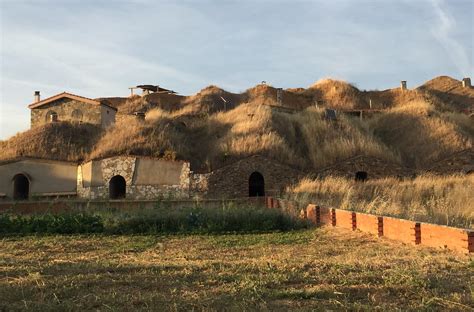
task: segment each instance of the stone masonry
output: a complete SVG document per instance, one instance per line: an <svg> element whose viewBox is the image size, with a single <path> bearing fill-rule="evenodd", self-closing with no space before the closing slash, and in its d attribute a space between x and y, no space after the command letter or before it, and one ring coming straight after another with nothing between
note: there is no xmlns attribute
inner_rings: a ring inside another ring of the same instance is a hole
<svg viewBox="0 0 474 312"><path fill-rule="evenodd" d="M101 111L99 106L89 104L67 98L63 98L33 109L31 109L31 126L34 127L51 121L48 118L48 113L55 112L58 117L58 121L72 121L96 124L101 125Z"/></svg>
<svg viewBox="0 0 474 312"><path fill-rule="evenodd" d="M109 199L109 182L112 177L119 175L125 179L126 185L126 199L176 199L189 198L190 176L190 170L189 163L183 161L179 174L179 183L175 184L158 184L136 185L137 176L136 165L138 157L128 156L120 156L91 161L100 164L100 177L94 177L95 181L100 180L99 185L85 187L83 177L83 166L79 164L77 174L77 193L79 198L98 199ZM152 171L150 175L154 174Z"/></svg>
<svg viewBox="0 0 474 312"><path fill-rule="evenodd" d="M259 172L264 178L266 195L276 195L282 192L289 185L298 181L298 179L303 177L304 173L296 169L259 155L254 155L238 161L232 164L219 168L208 174L194 174L191 183L191 196L203 196L209 198L237 198L249 196L249 177L254 172Z"/></svg>

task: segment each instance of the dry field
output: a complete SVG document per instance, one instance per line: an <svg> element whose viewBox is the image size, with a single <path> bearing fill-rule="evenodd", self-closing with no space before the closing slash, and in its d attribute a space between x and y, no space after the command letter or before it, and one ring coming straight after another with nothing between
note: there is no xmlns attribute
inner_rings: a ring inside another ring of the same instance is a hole
<svg viewBox="0 0 474 312"><path fill-rule="evenodd" d="M226 310L230 311L263 310L338 311L342 310L459 311L474 311L474 262L472 257L410 246L340 229L317 229L280 233L229 235L145 236L69 236L7 237L0 240L0 311L53 311L57 310L78 311L92 310L109 311L138 311L142 310L197 311Z"/></svg>

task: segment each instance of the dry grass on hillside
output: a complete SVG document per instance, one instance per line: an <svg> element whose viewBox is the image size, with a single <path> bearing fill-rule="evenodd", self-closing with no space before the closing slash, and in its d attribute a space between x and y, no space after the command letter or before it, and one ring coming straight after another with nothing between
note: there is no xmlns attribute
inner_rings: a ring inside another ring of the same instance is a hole
<svg viewBox="0 0 474 312"><path fill-rule="evenodd" d="M361 96L361 92L354 86L346 82L338 80L328 79L323 79L318 81L307 89L307 93L313 93L319 101L323 102L325 106L338 109L342 109L365 108L365 102Z"/></svg>
<svg viewBox="0 0 474 312"><path fill-rule="evenodd" d="M448 252L433 251L427 248L417 248L355 232L335 228L331 229L322 228L296 232L236 235L146 236L80 236L8 237L0 240L0 298L0 310L52 311L56 310L79 311L102 310L123 311L219 311L225 309L231 311L397 311L472 311L473 299L472 281L474 277L473 264L468 258Z"/></svg>
<svg viewBox="0 0 474 312"><path fill-rule="evenodd" d="M87 158L90 152L100 136L102 130L98 127L90 124L83 124L64 122L57 122L59 123L46 124L26 131L18 134L5 141L0 142L0 159L10 159L23 156L75 161Z"/></svg>
<svg viewBox="0 0 474 312"><path fill-rule="evenodd" d="M427 82L418 88L418 89L426 92L436 99L438 102L442 102L447 107L455 111L470 111L474 110L474 88L463 88L460 80L457 80L447 76L439 76Z"/></svg>
<svg viewBox="0 0 474 312"><path fill-rule="evenodd" d="M253 154L262 154L286 164L305 170L319 169L355 155L368 155L397 162L416 168L422 168L431 162L472 146L474 135L474 124L469 117L456 111L455 106L444 103L438 93L443 92L450 99L470 104L472 89L460 88L457 80L440 77L415 90L402 91L395 89L380 91L361 91L346 82L329 79L319 81L307 89L282 89L282 105L301 110L291 115L270 107L277 104L277 89L268 85L260 84L240 94L228 92L215 86L209 86L192 96L158 93L142 96L109 99L120 104L117 123L103 133L102 137L98 140L101 131L93 126L61 125L45 126L27 131L0 143L2 150L1 160L19 155L72 160L127 154L132 154L189 160L196 170L209 170ZM360 120L340 114L336 122L323 120L323 111L326 106L340 109L367 108L370 98L374 108L389 108L371 119ZM146 112L146 121L142 122L133 119L130 114L138 111ZM317 100L319 108L314 105Z"/></svg>
<svg viewBox="0 0 474 312"><path fill-rule="evenodd" d="M106 133L100 138L90 156L90 158L97 158L118 155L139 155L160 157L174 161L178 154L182 157L189 156L186 145L187 139L179 130L179 124L168 118L163 118L156 122L142 122L133 117L124 118L108 129Z"/></svg>
<svg viewBox="0 0 474 312"><path fill-rule="evenodd" d="M444 177L426 175L417 177L413 180L400 181L394 178L390 178L375 180L370 180L364 183L357 182L343 178L328 177L322 180L316 180L304 179L297 184L287 190L289 197L305 204L310 202L326 206L383 215L395 216L415 220L474 229L474 211L472 207L474 200L474 175L464 176L442 176Z"/></svg>
<svg viewBox="0 0 474 312"><path fill-rule="evenodd" d="M369 121L369 126L377 137L385 144L398 152L402 157L403 162L407 165L418 168L422 168L431 162L459 151L463 150L472 146L472 127L466 117L456 113L451 113L447 115L439 114L429 103L417 101L399 107L393 108L385 113L379 115L374 119Z"/></svg>
<svg viewBox="0 0 474 312"><path fill-rule="evenodd" d="M297 114L290 115L286 114L279 114L280 120L274 120L274 124L278 124L280 132L291 144L293 150L297 150L310 161L310 167L318 169L356 155L363 155L372 156L396 162L400 161L399 157L388 148L379 140L373 136L363 121L339 115L338 121L329 121L323 118L324 114L323 110L312 107L304 111Z"/></svg>
<svg viewBox="0 0 474 312"><path fill-rule="evenodd" d="M228 132L218 135L216 153L234 157L240 157L258 153L288 164L304 169L319 168L345 158L359 154L374 156L397 161L397 157L375 139L366 131L350 120L342 117L336 122L328 121L323 118L323 111L315 108L309 108L302 112L295 114L289 114L277 112L264 105L257 106L253 103L248 103L234 110L217 114L211 117L216 123L228 126Z"/></svg>
<svg viewBox="0 0 474 312"><path fill-rule="evenodd" d="M467 116L455 113L439 113L427 102L413 102L397 107L368 120L361 120L340 115L337 121L324 120L324 110L311 107L293 114L279 112L266 105L261 105L256 101L239 105L233 109L213 114L194 114L185 107L171 112L163 109L155 109L148 111L145 123L130 118L120 121L106 133L90 156L95 157L135 153L154 156L174 154L179 159L188 160L198 168L215 168L235 160L255 154L261 154L286 164L308 170L318 169L356 155L372 156L421 168L435 160L472 146L472 139L473 128Z"/></svg>

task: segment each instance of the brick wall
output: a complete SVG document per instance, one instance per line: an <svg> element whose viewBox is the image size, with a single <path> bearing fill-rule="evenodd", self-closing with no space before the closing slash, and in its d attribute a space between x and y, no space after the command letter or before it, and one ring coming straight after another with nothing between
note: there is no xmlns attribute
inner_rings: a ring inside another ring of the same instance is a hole
<svg viewBox="0 0 474 312"><path fill-rule="evenodd" d="M384 237L391 239L398 240L407 243L416 244L420 243L419 231L420 223L412 221L394 218L388 217L383 217L383 231Z"/></svg>
<svg viewBox="0 0 474 312"><path fill-rule="evenodd" d="M192 183L191 188L195 193L200 192L204 197L211 198L234 198L245 197L249 195L249 177L254 172L258 172L264 177L265 191L265 195L273 195L281 193L287 186L295 182L305 174L295 169L259 155L255 155L215 170L207 174L197 174L197 176L191 179Z"/></svg>
<svg viewBox="0 0 474 312"><path fill-rule="evenodd" d="M367 172L368 176L368 179L382 178L387 176L398 177L404 177L413 175L413 170L396 163L374 157L362 155L360 155L339 162L323 169L318 172L318 175L323 176L342 176L351 179L355 179L355 173L359 171Z"/></svg>
<svg viewBox="0 0 474 312"><path fill-rule="evenodd" d="M474 252L474 230L464 229L413 221L390 217L380 216L344 210L325 207L321 207L315 204L309 204L300 215L314 225L328 225L346 228L352 230L359 230L365 232L410 244L451 250L465 253ZM274 203L283 201L271 197L267 199L267 207L275 207Z"/></svg>
<svg viewBox="0 0 474 312"><path fill-rule="evenodd" d="M383 217L381 217L373 215L361 213L357 213L356 216L356 225L359 230L379 236L383 236Z"/></svg>

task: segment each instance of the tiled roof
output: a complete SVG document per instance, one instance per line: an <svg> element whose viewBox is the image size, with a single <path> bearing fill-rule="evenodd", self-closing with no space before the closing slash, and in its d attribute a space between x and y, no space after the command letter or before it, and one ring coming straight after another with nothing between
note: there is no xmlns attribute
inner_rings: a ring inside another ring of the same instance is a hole
<svg viewBox="0 0 474 312"><path fill-rule="evenodd" d="M104 105L111 108L112 109L117 110L116 108L107 103L103 101L99 101L95 100L85 97L73 94L67 92L63 92L63 93L58 94L48 98L42 100L38 102L33 103L27 106L31 109L33 109L44 105L62 98L68 98L74 100L80 101L86 103L96 105Z"/></svg>

